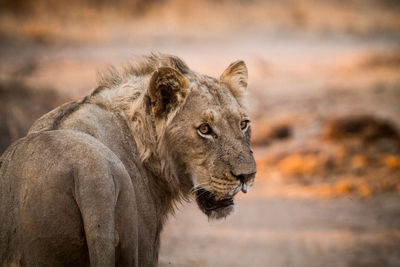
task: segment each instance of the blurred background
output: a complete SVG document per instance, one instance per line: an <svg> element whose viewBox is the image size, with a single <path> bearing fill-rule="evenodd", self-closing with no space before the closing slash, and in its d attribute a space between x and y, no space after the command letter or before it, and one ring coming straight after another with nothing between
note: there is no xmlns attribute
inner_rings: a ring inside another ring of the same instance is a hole
<svg viewBox="0 0 400 267"><path fill-rule="evenodd" d="M184 59L192 69L217 78L231 62L240 59L246 60L249 71L249 106L252 118L253 136L252 144L258 165L257 180L251 192L236 197L236 213L221 221L210 221L192 204L183 204L169 220L163 232L159 266L400 266L400 2L396 0L216 0L195 1L175 0L71 0L67 1L45 0L0 0L0 154L12 142L25 135L33 121L53 108L67 101L78 99L90 93L96 85L96 73L111 65L123 65L133 56L157 51L176 55Z"/></svg>

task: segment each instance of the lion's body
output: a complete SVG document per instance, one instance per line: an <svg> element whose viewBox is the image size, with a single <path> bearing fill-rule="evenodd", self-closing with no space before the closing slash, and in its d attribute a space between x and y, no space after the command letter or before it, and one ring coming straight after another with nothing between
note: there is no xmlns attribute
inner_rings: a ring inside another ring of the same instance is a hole
<svg viewBox="0 0 400 267"><path fill-rule="evenodd" d="M157 217L157 209L150 193L147 174L141 167L132 143L129 130L122 119L94 105L88 104L64 121L71 130L62 129L32 133L8 149L3 160L2 173L8 180L2 179L0 201L6 208L2 207L0 216L7 219L2 221L0 251L4 253L0 261L6 265L20 262L24 265L36 265L61 266L66 265L77 266L86 264L89 258L88 249L90 234L96 235L98 230L106 243L114 245L114 238L118 241L116 245L116 262L123 266L152 266L157 262L158 246L158 234L161 222ZM98 248L95 253L108 257L102 253L111 250L101 244L91 244ZM13 198L9 199L9 186L14 193ZM44 237L37 240L37 236ZM84 224L86 218L89 222Z"/></svg>
<svg viewBox="0 0 400 267"><path fill-rule="evenodd" d="M186 72L186 66L177 58L151 58L154 62L140 69L141 73L132 73L123 78L114 76L114 80L100 86L89 96L80 101L68 103L50 112L35 122L27 136L19 140L8 148L0 159L0 265L33 266L85 266L90 264L94 266L153 266L157 264L160 230L175 201L187 196L194 183L192 178L184 178L187 174L175 149L191 149L191 144L182 143L171 144L173 140L182 140L168 123L170 114L185 114L184 107L173 111L169 105L158 106L153 100L152 90L147 95L147 88L152 86L151 75L161 64L174 69L165 71L179 77L168 85L187 87L186 78L182 78L174 71ZM239 165L254 169L252 161L241 152ZM169 113L163 123L155 116L167 108ZM173 100L177 103L187 96L187 91L183 91ZM170 125L186 121L183 117L172 121ZM226 216L229 212L225 211L216 217ZM180 125L181 130L185 131L184 126Z"/></svg>

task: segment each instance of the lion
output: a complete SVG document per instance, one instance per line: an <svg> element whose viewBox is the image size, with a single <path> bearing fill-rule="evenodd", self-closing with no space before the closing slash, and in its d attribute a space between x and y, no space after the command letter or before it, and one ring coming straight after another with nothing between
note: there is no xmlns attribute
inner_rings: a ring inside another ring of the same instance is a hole
<svg viewBox="0 0 400 267"><path fill-rule="evenodd" d="M245 103L248 73L244 61L233 62L218 79L194 72L178 57L161 54L152 54L138 59L123 70L113 68L101 76L97 88L89 95L80 100L67 103L44 115L35 122L26 136L12 144L0 158L0 259L3 266L17 265L28 266L157 266L161 230L168 216L179 201L195 198L201 211L210 218L219 219L228 216L234 210L234 197L240 190L246 194L255 181L256 165L250 146L251 126Z"/></svg>

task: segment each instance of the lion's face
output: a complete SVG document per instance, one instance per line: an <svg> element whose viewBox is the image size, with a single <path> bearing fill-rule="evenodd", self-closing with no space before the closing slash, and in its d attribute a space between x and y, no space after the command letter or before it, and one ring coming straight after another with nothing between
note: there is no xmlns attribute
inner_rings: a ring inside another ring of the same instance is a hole
<svg viewBox="0 0 400 267"><path fill-rule="evenodd" d="M166 131L170 152L174 159L180 179L190 179L191 192L195 194L200 209L211 218L223 218L233 211L233 197L240 191L246 193L253 184L256 171L256 165L250 147L250 119L233 92L229 83L203 76L198 76L189 80L190 93L183 106L171 123Z"/></svg>
<svg viewBox="0 0 400 267"><path fill-rule="evenodd" d="M243 104L244 97L247 86L247 68L243 61L238 61L231 64L224 72L218 80L183 69L183 73L174 68L162 67L154 72L150 80L148 92L157 131L163 137L163 151L167 151L168 165L172 166L174 177L178 177L181 186L181 190L195 194L200 209L208 216L212 218L222 218L232 212L234 204L233 197L240 191L247 192L253 183L256 171L256 165L250 147L250 121Z"/></svg>

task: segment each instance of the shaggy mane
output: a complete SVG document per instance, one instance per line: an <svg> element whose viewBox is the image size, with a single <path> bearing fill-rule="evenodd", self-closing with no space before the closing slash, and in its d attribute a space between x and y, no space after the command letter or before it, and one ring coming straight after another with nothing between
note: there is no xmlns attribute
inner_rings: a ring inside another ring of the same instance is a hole
<svg viewBox="0 0 400 267"><path fill-rule="evenodd" d="M152 73L160 67L170 67L175 69L179 71L183 74L187 74L191 71L184 61L179 58L175 56L158 53L152 53L147 56L138 56L133 59L132 62L127 65L121 69L111 66L104 72L99 74L98 87L92 92L92 96L98 93L102 90L106 88L110 89L117 86L121 84L128 79L133 76L141 76L148 75Z"/></svg>
<svg viewBox="0 0 400 267"><path fill-rule="evenodd" d="M158 53L153 53L149 55L137 57L129 64L121 69L111 66L106 72L99 75L98 87L93 91L89 97L88 102L96 104L106 109L121 115L125 119L134 139L140 160L149 172L159 178L151 179L152 189L156 195L164 195L164 200L168 199L178 201L186 198L180 190L180 182L178 177L174 174L173 167L169 165L172 160L168 150L165 145L165 132L169 120L156 122L152 113L147 92L148 82L152 73L161 67L170 67L175 69L183 74L189 75L193 73L185 63L179 57ZM173 211L173 207L159 202L158 206L163 208L161 215ZM176 111L170 114L169 119L174 118Z"/></svg>

